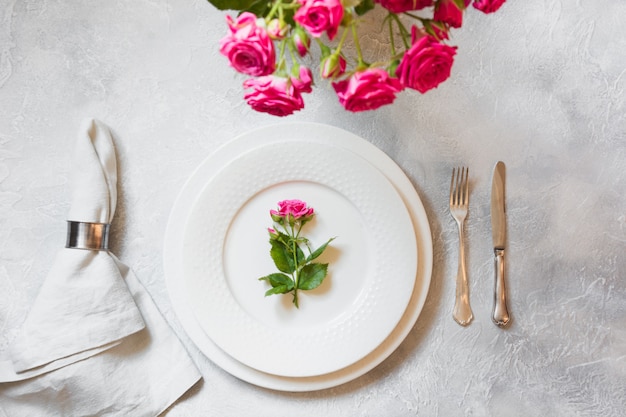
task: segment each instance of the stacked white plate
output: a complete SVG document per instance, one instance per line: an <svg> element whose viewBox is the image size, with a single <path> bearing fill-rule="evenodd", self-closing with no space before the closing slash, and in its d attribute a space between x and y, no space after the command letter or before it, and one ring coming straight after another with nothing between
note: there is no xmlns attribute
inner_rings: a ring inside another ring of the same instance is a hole
<svg viewBox="0 0 626 417"><path fill-rule="evenodd" d="M238 378L266 388L288 391L309 391L333 387L363 375L388 357L405 338L419 316L427 295L432 269L432 240L424 208L410 180L386 154L362 138L332 126L310 123L288 123L263 128L241 135L220 148L200 165L185 184L173 207L165 236L164 265L167 285L176 313L189 337L210 360ZM263 296L269 285L257 278L277 271L270 257L267 228L273 226L269 211L276 208L279 200L301 199L316 210L316 218L304 227L303 233L316 248L331 237L337 237L317 261L329 263L327 278L318 289L299 292L299 309L293 305L291 295Z"/></svg>

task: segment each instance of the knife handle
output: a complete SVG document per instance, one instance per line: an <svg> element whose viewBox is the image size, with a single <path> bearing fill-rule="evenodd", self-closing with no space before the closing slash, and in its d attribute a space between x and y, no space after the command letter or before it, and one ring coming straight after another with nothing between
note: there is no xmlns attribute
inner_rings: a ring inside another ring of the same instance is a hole
<svg viewBox="0 0 626 417"><path fill-rule="evenodd" d="M507 326L510 322L510 318L507 306L505 282L505 268L504 249L495 249L495 280L494 303L493 315L492 318L495 324L502 328Z"/></svg>

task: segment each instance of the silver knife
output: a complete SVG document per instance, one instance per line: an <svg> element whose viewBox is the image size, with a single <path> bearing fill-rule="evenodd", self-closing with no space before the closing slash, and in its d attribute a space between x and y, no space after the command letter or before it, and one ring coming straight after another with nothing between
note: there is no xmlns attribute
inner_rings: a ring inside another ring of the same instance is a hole
<svg viewBox="0 0 626 417"><path fill-rule="evenodd" d="M505 260L506 238L505 179L505 164L499 160L494 168L492 181L491 200L491 216L492 234L495 258L495 281L494 304L492 319L498 327L505 327L510 323L510 318L507 306L505 280Z"/></svg>

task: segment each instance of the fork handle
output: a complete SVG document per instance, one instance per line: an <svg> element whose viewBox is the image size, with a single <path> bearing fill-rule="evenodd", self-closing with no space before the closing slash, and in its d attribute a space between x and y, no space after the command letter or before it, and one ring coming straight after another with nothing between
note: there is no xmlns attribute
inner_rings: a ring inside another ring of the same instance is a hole
<svg viewBox="0 0 626 417"><path fill-rule="evenodd" d="M494 302L493 314L492 318L495 324L500 327L506 327L510 321L510 317L507 306L505 282L505 266L504 249L495 249L495 279Z"/></svg>
<svg viewBox="0 0 626 417"><path fill-rule="evenodd" d="M470 306L469 297L469 287L465 262L464 239L464 227L463 222L459 222L459 250L458 269L456 281L456 292L455 303L453 311L453 317L457 323L463 326L467 326L473 320L473 314Z"/></svg>

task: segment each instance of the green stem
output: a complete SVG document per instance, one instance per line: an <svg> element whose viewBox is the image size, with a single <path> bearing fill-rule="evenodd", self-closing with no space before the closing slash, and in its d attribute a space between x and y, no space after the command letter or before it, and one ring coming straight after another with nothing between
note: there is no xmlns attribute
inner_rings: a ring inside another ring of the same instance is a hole
<svg viewBox="0 0 626 417"><path fill-rule="evenodd" d="M272 6L272 7L266 17L267 22L268 21L272 19L276 12L278 10L281 15L282 15L282 2L281 0L277 0Z"/></svg>
<svg viewBox="0 0 626 417"><path fill-rule="evenodd" d="M293 277L294 281L293 302L297 309L299 308L298 301L298 293L299 277L300 269L298 264L297 255L297 238L300 232L299 228L297 233L294 233L294 228L290 225L291 230L292 244L292 253L295 270Z"/></svg>
<svg viewBox="0 0 626 417"><path fill-rule="evenodd" d="M302 6L297 2L293 2L291 3L282 5L282 9L296 9Z"/></svg>
<svg viewBox="0 0 626 417"><path fill-rule="evenodd" d="M406 49L410 49L410 42L407 41L407 37L410 37L410 33L396 14L392 14L392 18L396 23L400 32L402 40Z"/></svg>
<svg viewBox="0 0 626 417"><path fill-rule="evenodd" d="M414 15L408 12L404 12L404 15L408 16L419 21L423 24L424 22L428 20L416 15Z"/></svg>
<svg viewBox="0 0 626 417"><path fill-rule="evenodd" d="M357 66L357 71L359 70L367 67L367 64L364 62L362 52L358 38L357 33L356 27L354 23L352 23L351 26L351 30L353 37L357 54L358 59Z"/></svg>
<svg viewBox="0 0 626 417"><path fill-rule="evenodd" d="M335 50L335 53L338 54L340 53L342 47L345 40L347 36L348 31L344 30L343 29L341 37L337 46Z"/></svg>
<svg viewBox="0 0 626 417"><path fill-rule="evenodd" d="M391 19L388 20L389 31L389 35L391 46L392 56L395 56L396 54L395 42L393 34L393 27Z"/></svg>
<svg viewBox="0 0 626 417"><path fill-rule="evenodd" d="M298 58L295 51L295 46L292 40L290 38L287 42L289 53L291 60L292 65L291 70L291 75L295 77L299 78L299 72L300 66L298 62Z"/></svg>
<svg viewBox="0 0 626 417"><path fill-rule="evenodd" d="M294 288L293 300L293 304L297 307L295 308L299 308L298 296L297 289L298 288Z"/></svg>
<svg viewBox="0 0 626 417"><path fill-rule="evenodd" d="M283 39L280 43L279 55L278 62L276 67L279 74L286 74L285 65L286 60L285 59L285 51L286 39Z"/></svg>

